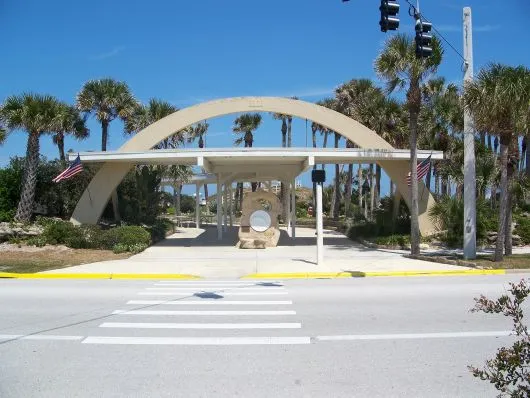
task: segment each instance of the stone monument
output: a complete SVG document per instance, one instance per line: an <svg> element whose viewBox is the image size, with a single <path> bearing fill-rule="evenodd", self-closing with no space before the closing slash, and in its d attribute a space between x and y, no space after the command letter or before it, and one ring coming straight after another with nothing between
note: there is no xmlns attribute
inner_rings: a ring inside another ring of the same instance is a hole
<svg viewBox="0 0 530 398"><path fill-rule="evenodd" d="M239 239L239 247L243 249L273 247L277 246L280 236L278 217L281 212L282 207L279 199L274 193L260 190L246 194L243 200L241 221L238 235Z"/></svg>

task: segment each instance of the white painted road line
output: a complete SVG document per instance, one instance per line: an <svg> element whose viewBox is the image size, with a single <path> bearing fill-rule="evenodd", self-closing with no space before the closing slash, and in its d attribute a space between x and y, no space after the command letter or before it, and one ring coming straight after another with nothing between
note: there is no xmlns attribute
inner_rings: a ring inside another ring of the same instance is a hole
<svg viewBox="0 0 530 398"><path fill-rule="evenodd" d="M289 293L286 291L275 291L271 292L267 291L262 292L258 291L254 292L249 292L227 291L229 292L221 291L223 292L212 293L224 296L246 296L269 295L286 295ZM170 292L139 292L138 295L153 296L183 296L190 295L190 291L180 292L176 292L172 291Z"/></svg>
<svg viewBox="0 0 530 398"><path fill-rule="evenodd" d="M247 311L215 310L210 311L206 310L188 311L153 310L116 310L111 314L118 315L180 315L184 316L189 315L197 316L208 315L257 315L296 315L296 311L287 310L285 311L251 310Z"/></svg>
<svg viewBox="0 0 530 398"><path fill-rule="evenodd" d="M203 280L185 281L177 281L168 280L164 281L159 281L154 284L159 286L159 284L164 285L168 284L169 285L195 285L199 284L204 285L217 285L221 284L228 285L246 285L250 284L255 285L264 284L268 285L273 284L278 284L283 285L283 282L277 281L233 281L235 280L229 281L207 281Z"/></svg>
<svg viewBox="0 0 530 398"><path fill-rule="evenodd" d="M301 323L131 323L107 322L100 325L99 327L106 328L129 328L152 329L301 329Z"/></svg>
<svg viewBox="0 0 530 398"><path fill-rule="evenodd" d="M311 344L310 337L193 337L115 337L89 336L81 342L84 344L109 344L132 345L282 345Z"/></svg>
<svg viewBox="0 0 530 398"><path fill-rule="evenodd" d="M291 305L293 301L240 301L212 300L208 300L176 301L152 300L131 300L127 302L127 304L144 305Z"/></svg>
<svg viewBox="0 0 530 398"><path fill-rule="evenodd" d="M154 286L176 287L180 286L185 287L207 287L211 288L216 287L214 288L221 287L283 287L283 285L279 284L278 285L274 284L274 286L265 285L261 285L253 283L247 283L238 283L237 284L233 283L189 283L185 284L177 283L155 283Z"/></svg>
<svg viewBox="0 0 530 398"><path fill-rule="evenodd" d="M33 335L0 335L0 340L9 340L13 339L20 340L55 340L72 341L79 340L83 339L83 336L79 336L57 335L52 335L37 334Z"/></svg>
<svg viewBox="0 0 530 398"><path fill-rule="evenodd" d="M239 291L258 291L262 292L267 291L274 291L285 290L285 287L228 287L224 288L208 287L203 288L187 287L152 287L150 288L146 288L146 290L155 291L173 291L177 290L186 291L192 291L199 292L203 291L210 292L215 292L222 291L226 289L236 289Z"/></svg>
<svg viewBox="0 0 530 398"><path fill-rule="evenodd" d="M411 339L421 339L444 338L458 338L481 337L496 337L509 336L514 333L511 331L478 331L476 332L452 332L430 333L406 334L384 334L362 335L344 335L322 336L316 336L314 340L323 341L336 341L359 340L388 340Z"/></svg>

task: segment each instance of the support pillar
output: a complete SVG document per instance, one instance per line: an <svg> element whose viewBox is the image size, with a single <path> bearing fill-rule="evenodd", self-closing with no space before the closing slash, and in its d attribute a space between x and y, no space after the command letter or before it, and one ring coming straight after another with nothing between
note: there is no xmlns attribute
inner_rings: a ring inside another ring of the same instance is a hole
<svg viewBox="0 0 530 398"><path fill-rule="evenodd" d="M224 184L223 195L223 229L226 233L227 230L228 222L228 191L226 183Z"/></svg>
<svg viewBox="0 0 530 398"><path fill-rule="evenodd" d="M316 199L317 231L317 265L323 265L324 260L323 259L324 252L323 235L323 218L322 195L322 184L318 182L316 189L317 195Z"/></svg>
<svg viewBox="0 0 530 398"><path fill-rule="evenodd" d="M230 227L233 227L233 194L232 183L230 183L228 187L229 199L229 223Z"/></svg>
<svg viewBox="0 0 530 398"><path fill-rule="evenodd" d="M296 179L293 179L291 183L291 238L296 238Z"/></svg>
<svg viewBox="0 0 530 398"><path fill-rule="evenodd" d="M196 228L200 228L200 185L198 184L196 184L196 193L195 220Z"/></svg>
<svg viewBox="0 0 530 398"><path fill-rule="evenodd" d="M218 176L217 174L217 184L216 201L217 223L217 236L218 240L222 240L222 203L221 198L222 200L222 187L219 174Z"/></svg>
<svg viewBox="0 0 530 398"><path fill-rule="evenodd" d="M291 212L290 207L291 203L290 199L291 191L290 183L286 181L282 181L285 187L286 187L285 192L286 198L284 198L283 203L287 208L283 210L286 215L287 219L285 221L288 234L290 234L291 218Z"/></svg>

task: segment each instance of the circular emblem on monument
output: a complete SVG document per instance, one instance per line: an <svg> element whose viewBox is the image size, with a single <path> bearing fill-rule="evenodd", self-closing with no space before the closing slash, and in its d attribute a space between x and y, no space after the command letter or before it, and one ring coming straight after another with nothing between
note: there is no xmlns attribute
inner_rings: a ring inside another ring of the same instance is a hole
<svg viewBox="0 0 530 398"><path fill-rule="evenodd" d="M253 230L257 232L263 232L270 228L271 224L271 217L266 211L262 210L257 210L251 214L250 219L250 225Z"/></svg>

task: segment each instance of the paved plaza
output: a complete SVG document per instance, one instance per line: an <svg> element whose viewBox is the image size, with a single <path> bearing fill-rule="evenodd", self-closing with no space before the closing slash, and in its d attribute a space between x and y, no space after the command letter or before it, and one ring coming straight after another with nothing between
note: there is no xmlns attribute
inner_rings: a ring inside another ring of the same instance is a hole
<svg viewBox="0 0 530 398"><path fill-rule="evenodd" d="M341 233L329 230L324 230L325 262L323 266L316 266L316 243L315 230L311 228L296 228L296 239L292 239L283 229L278 247L273 248L244 250L237 248L237 227L228 228L221 241L217 241L217 231L214 225L204 229L182 228L165 240L136 255L124 260L108 261L81 265L47 272L56 273L125 273L188 274L208 278L239 278L251 274L263 274L313 272L378 272L463 270L468 268L416 260L405 258L402 251L380 250L367 248L349 239Z"/></svg>

